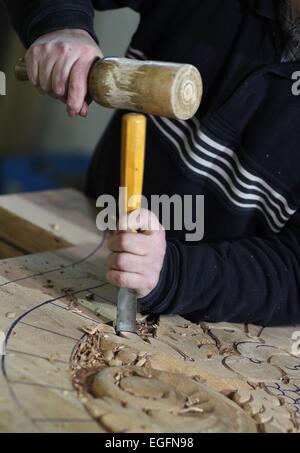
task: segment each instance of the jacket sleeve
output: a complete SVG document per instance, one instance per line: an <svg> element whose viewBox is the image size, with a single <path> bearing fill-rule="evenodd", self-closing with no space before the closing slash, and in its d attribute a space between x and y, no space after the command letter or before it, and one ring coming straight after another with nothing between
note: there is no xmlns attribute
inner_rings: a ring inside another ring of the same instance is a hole
<svg viewBox="0 0 300 453"><path fill-rule="evenodd" d="M167 252L159 284L155 290L148 296L140 301L144 308L154 313L165 314L174 313L183 315L195 321L232 322L253 323L266 326L272 326L290 324L296 324L300 322L300 211L293 218L285 229L279 235L271 235L265 238L256 238L213 244L186 245L176 240L168 242Z"/></svg>
<svg viewBox="0 0 300 453"><path fill-rule="evenodd" d="M148 0L66 0L4 0L10 14L13 25L24 45L28 47L41 35L64 28L79 28L85 30L91 34L95 40L97 40L94 28L94 9L102 10L129 7L140 12Z"/></svg>

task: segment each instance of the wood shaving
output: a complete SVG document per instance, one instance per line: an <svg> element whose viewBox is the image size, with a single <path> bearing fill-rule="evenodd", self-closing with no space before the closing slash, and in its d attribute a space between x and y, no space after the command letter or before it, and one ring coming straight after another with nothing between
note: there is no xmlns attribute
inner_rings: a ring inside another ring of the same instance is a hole
<svg viewBox="0 0 300 453"><path fill-rule="evenodd" d="M11 312L7 312L9 313L6 313L5 317L8 319L14 319L16 317L16 313Z"/></svg>
<svg viewBox="0 0 300 453"><path fill-rule="evenodd" d="M155 337L158 325L157 324L157 318L150 319L148 317L145 321L144 318L141 322L137 322L137 332L140 337L145 341L149 341L149 339Z"/></svg>
<svg viewBox="0 0 300 453"><path fill-rule="evenodd" d="M57 355L52 355L50 356L49 356L47 360L51 363L54 364L58 362L59 360L59 356Z"/></svg>
<svg viewBox="0 0 300 453"><path fill-rule="evenodd" d="M146 364L147 360L146 358L143 358L139 360L138 361L135 365L135 366L140 367L142 367Z"/></svg>
<svg viewBox="0 0 300 453"><path fill-rule="evenodd" d="M95 375L104 367L115 367L122 366L127 361L118 358L118 353L125 352L125 345L122 344L115 346L110 350L102 346L103 341L109 341L109 336L106 331L113 333L114 331L111 327L101 324L97 326L85 325L81 327L81 331L87 335L77 348L71 362L71 372L73 384L80 394L83 395L87 392L89 392ZM149 341L149 337L154 337L156 332L157 324L150 320L144 320L137 323L138 333L144 341ZM137 366L141 368L147 363L147 353L142 352L137 356L133 357L132 354L128 356L130 362L130 357L137 362Z"/></svg>
<svg viewBox="0 0 300 453"><path fill-rule="evenodd" d="M180 415L190 413L196 412L200 413L204 413L204 410L202 408L194 407L188 407L190 408L186 408L182 409L178 412Z"/></svg>
<svg viewBox="0 0 300 453"><path fill-rule="evenodd" d="M84 312L78 308L73 308L75 309L69 310L74 314L81 314Z"/></svg>
<svg viewBox="0 0 300 453"><path fill-rule="evenodd" d="M89 335L95 335L99 330L99 326L83 326L79 329L84 333L85 333Z"/></svg>

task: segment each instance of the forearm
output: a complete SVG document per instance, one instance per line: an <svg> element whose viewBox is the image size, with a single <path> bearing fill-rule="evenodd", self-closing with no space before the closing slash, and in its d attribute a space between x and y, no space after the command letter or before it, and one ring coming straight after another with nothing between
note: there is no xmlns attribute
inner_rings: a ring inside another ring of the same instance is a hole
<svg viewBox="0 0 300 453"><path fill-rule="evenodd" d="M94 19L94 9L100 10L115 9L126 7L130 7L139 13L150 4L152 0L70 0L66 1L60 0L4 0L12 19L13 25L25 46L29 47L36 39L45 34L62 29L81 29L86 31L97 41L93 23Z"/></svg>
<svg viewBox="0 0 300 453"><path fill-rule="evenodd" d="M150 296L140 301L145 308L156 313L175 313L185 315L192 315L193 319L202 320L255 323L265 325L271 325L292 324L300 321L300 232L291 227L280 235L275 235L265 239L257 238L209 245L203 244L191 246L176 241L168 243L168 249L160 283Z"/></svg>
<svg viewBox="0 0 300 453"><path fill-rule="evenodd" d="M53 31L70 28L73 29L81 29L88 32L96 39L93 25L94 13L93 5L91 0L69 0L66 2L62 0L30 0L4 0L6 4L12 20L12 24L26 47L28 47L40 36Z"/></svg>

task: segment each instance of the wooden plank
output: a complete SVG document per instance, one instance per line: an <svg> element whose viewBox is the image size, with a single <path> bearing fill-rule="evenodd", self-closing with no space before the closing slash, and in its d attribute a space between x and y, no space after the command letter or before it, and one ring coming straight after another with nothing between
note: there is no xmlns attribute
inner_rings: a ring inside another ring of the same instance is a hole
<svg viewBox="0 0 300 453"><path fill-rule="evenodd" d="M26 252L9 243L8 243L5 241L0 240L0 259L10 258L24 255Z"/></svg>
<svg viewBox="0 0 300 453"><path fill-rule="evenodd" d="M243 328L218 325L195 325L178 316L161 317L155 338L147 342L136 336L125 338L116 337L112 327L105 326L105 322L115 320L115 290L104 282L106 248L100 249L91 244L0 262L0 330L9 333L8 354L4 359L0 381L1 398L0 418L2 431L48 431L70 432L76 428L80 432L90 431L106 432L107 430L169 431L181 432L191 430L224 432L255 431L294 431L298 429L294 419L297 407L297 391L294 387L295 400L292 408L288 397L283 407L277 394L290 395L297 380L296 369L297 361L282 350L249 337ZM77 397L72 386L69 362L78 353L84 328L92 331L100 325L101 339L99 353L108 358L104 369L108 370L100 382L109 382L109 368L113 368L114 375L124 376L123 392L117 396L113 383L100 388L101 398L96 400L88 394ZM162 406L158 407L156 393L166 385L173 390L175 407L172 418L168 412L169 402L162 399ZM146 415L130 404L125 408L129 394L136 394L135 400L143 407L151 402L149 391L154 393L154 403ZM278 369L282 369L289 380L288 391L284 386ZM191 391L198 402L186 407L186 401L192 398ZM137 366L145 376L140 379L135 379ZM91 310L100 312L103 318L94 317ZM79 304L83 302L91 311L86 312ZM96 301L90 299L91 294L95 295ZM280 427L279 419L285 420Z"/></svg>
<svg viewBox="0 0 300 453"><path fill-rule="evenodd" d="M10 255L6 255L5 257L10 257L13 252L13 256L17 256L14 252L19 251L19 257L25 254L36 253L47 251L56 250L70 246L71 244L65 240L48 231L45 230L12 213L5 209L0 208L0 216L1 220L0 227L0 240L7 244L6 252L9 253L12 248ZM6 250L2 248L2 253Z"/></svg>
<svg viewBox="0 0 300 453"><path fill-rule="evenodd" d="M95 202L89 200L81 193L72 189L63 189L63 190L25 194L0 196L1 221L4 213L3 224L0 224L0 237L22 249L28 250L33 253L55 249L56 241L58 242L58 247L69 244L76 245L87 243L98 242L101 235L97 230L96 225L96 213ZM34 242L34 232L39 232L36 243ZM44 250L42 247L43 238L45 241ZM25 228L23 235L23 243L22 240L22 228ZM24 246L25 241L27 243L25 248ZM46 247L49 242L49 248Z"/></svg>
<svg viewBox="0 0 300 453"><path fill-rule="evenodd" d="M83 334L81 327L88 323L96 326L101 320L76 304L91 289L100 287L105 283L97 273L99 260L103 262L102 251L95 249L95 244L88 246L80 246L61 251L7 260L0 262L0 331L7 333L7 355L2 357L2 365L0 375L0 432L32 432L47 431L72 432L76 429L80 432L101 432L101 429L88 414L78 399L71 383L69 368L69 363L73 350Z"/></svg>

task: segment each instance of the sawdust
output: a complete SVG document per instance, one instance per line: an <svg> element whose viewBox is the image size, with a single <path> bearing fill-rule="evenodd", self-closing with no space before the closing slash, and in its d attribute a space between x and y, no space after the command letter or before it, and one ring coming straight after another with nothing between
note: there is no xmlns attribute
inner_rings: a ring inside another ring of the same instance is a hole
<svg viewBox="0 0 300 453"><path fill-rule="evenodd" d="M141 367L145 365L146 361L145 354L143 353L137 355L130 351L124 351L124 346L120 345L110 350L102 346L107 337L106 333L114 333L113 327L101 324L97 326L82 326L81 331L87 334L78 347L71 362L71 372L73 384L80 393L90 392L92 382L96 374L102 369L108 367L113 367L125 365L134 365ZM142 340L147 341L155 336L156 328L155 318L150 319L137 322L138 334Z"/></svg>

